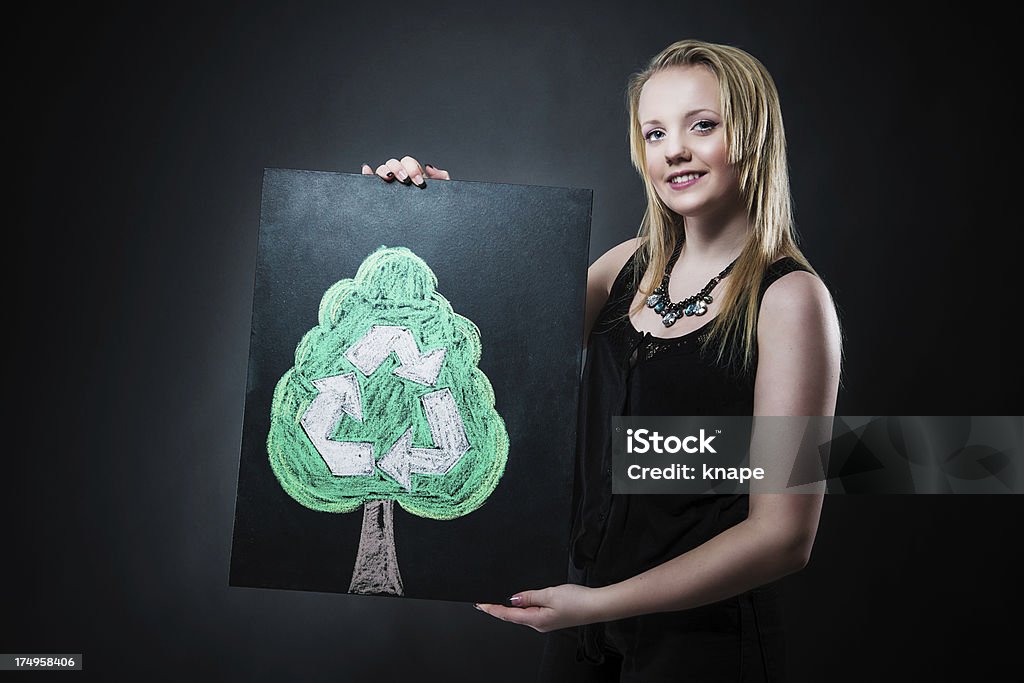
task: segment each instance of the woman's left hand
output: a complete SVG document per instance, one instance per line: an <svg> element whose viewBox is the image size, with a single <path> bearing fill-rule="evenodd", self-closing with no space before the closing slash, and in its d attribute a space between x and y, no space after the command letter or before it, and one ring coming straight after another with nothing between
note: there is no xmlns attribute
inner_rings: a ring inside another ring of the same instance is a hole
<svg viewBox="0 0 1024 683"><path fill-rule="evenodd" d="M572 584L564 584L559 586L536 590L520 592L510 598L511 607L493 604L476 604L477 608L499 619L528 626L541 633L601 621L598 589Z"/></svg>

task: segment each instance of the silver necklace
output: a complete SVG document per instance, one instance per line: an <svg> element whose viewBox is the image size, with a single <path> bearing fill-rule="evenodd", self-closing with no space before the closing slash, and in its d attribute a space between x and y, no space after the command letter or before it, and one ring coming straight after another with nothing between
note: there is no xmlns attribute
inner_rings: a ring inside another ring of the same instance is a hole
<svg viewBox="0 0 1024 683"><path fill-rule="evenodd" d="M683 240L679 239L667 266L661 283L646 300L646 305L662 316L662 322L667 327L671 327L681 316L703 316L707 311L707 307L714 300L710 293L719 282L727 276L735 264L736 260L731 263L718 275L714 277L696 294L677 302L672 302L669 297L669 284L671 271L681 252Z"/></svg>

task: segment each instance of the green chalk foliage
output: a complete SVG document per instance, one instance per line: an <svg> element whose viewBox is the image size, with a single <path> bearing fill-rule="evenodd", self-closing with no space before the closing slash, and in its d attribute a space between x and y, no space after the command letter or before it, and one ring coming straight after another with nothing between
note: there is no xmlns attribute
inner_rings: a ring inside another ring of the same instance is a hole
<svg viewBox="0 0 1024 683"><path fill-rule="evenodd" d="M437 278L426 263L407 248L380 247L366 258L353 279L342 279L327 290L319 307L319 324L304 335L296 349L294 366L282 376L274 392L267 448L272 469L284 490L300 504L315 510L341 513L353 511L366 501L393 499L409 513L432 519L454 519L480 507L497 486L507 463L508 438L503 418L496 412L494 392L485 374L477 367L481 356L480 331L472 321L455 313L447 300L436 291ZM362 398L363 423L343 414L331 439L374 443L374 459L379 461L411 424L413 448L435 447L420 401L422 395L448 386L460 411L470 448L446 475L412 474L410 491L376 469L371 476L334 476L303 430L299 421L317 395L312 380L355 371ZM441 347L448 349L435 386L427 387L392 374L399 362L394 352L367 378L343 354L375 325L394 325L409 328L422 354Z"/></svg>

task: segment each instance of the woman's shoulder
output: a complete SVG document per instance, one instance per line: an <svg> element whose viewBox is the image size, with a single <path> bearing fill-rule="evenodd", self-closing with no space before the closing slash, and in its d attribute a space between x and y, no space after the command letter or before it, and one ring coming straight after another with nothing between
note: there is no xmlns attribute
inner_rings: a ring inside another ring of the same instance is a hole
<svg viewBox="0 0 1024 683"><path fill-rule="evenodd" d="M824 283L811 267L790 256L785 256L776 260L767 267L761 282L761 307L763 313L765 308L777 308L789 302L805 305L825 297L830 299L830 295Z"/></svg>
<svg viewBox="0 0 1024 683"><path fill-rule="evenodd" d="M803 272L814 276L813 269L808 265L806 265L792 256L784 256L772 262L766 269L762 281L762 289L764 290L778 280L787 275L794 272Z"/></svg>
<svg viewBox="0 0 1024 683"><path fill-rule="evenodd" d="M786 257L770 265L763 281L759 316L759 332L767 332L776 327L782 332L789 330L831 327L835 317L835 305L829 289L817 274L794 259Z"/></svg>
<svg viewBox="0 0 1024 683"><path fill-rule="evenodd" d="M588 271L588 278L592 283L601 287L606 293L610 291L615 281L621 273L626 264L642 245L642 238L631 238L609 249L596 260L590 267Z"/></svg>

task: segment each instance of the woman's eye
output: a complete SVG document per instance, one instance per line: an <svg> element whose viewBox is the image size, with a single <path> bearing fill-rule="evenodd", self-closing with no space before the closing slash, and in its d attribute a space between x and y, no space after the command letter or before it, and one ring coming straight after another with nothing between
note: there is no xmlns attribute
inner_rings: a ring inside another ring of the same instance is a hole
<svg viewBox="0 0 1024 683"><path fill-rule="evenodd" d="M700 120L694 124L694 130L705 133L709 132L715 128L718 124L712 121L708 120Z"/></svg>
<svg viewBox="0 0 1024 683"><path fill-rule="evenodd" d="M663 135L661 130L656 129L647 133L644 137L649 142L656 140L661 138L651 137L657 134Z"/></svg>

